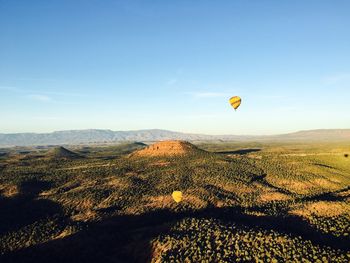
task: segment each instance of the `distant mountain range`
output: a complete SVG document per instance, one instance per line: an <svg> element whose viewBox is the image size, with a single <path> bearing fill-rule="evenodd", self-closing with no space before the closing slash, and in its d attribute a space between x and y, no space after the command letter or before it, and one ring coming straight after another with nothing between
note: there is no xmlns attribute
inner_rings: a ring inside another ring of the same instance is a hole
<svg viewBox="0 0 350 263"><path fill-rule="evenodd" d="M103 143L111 143L127 141L133 141L146 142L166 140L208 141L350 141L350 129L333 129L313 130L301 131L287 134L263 136L235 135L210 135L183 133L165 130L156 129L129 131L117 131L92 129L86 130L77 130L57 131L50 133L22 133L4 134L0 133L0 147L19 146L50 145L68 145Z"/></svg>

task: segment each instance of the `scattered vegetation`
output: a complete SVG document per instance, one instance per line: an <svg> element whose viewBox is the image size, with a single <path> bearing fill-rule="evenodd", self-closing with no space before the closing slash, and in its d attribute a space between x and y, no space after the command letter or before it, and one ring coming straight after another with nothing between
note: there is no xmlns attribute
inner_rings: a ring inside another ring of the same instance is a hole
<svg viewBox="0 0 350 263"><path fill-rule="evenodd" d="M238 261L249 262L343 262L350 260L350 255L345 255L338 250L327 247L322 247L300 237L296 237L271 230L265 230L254 227L247 227L234 222L224 223L218 220L210 219L185 218L176 224L169 232L158 237L153 242L153 248L155 253L159 255L159 259L152 261L169 262L234 262Z"/></svg>
<svg viewBox="0 0 350 263"><path fill-rule="evenodd" d="M197 150L197 147L185 144L185 154L170 154L128 155L133 151L142 149L146 146L139 143L100 147L85 146L72 149L26 149L27 154L20 154L21 149L3 149L0 161L0 262L46 262L49 254L53 262L87 261L122 262L234 262L238 261L269 262L348 262L350 258L350 206L350 161L344 154L350 147L336 144L311 145L235 143L198 144L205 151ZM173 190L182 190L184 200L177 205L171 198Z"/></svg>

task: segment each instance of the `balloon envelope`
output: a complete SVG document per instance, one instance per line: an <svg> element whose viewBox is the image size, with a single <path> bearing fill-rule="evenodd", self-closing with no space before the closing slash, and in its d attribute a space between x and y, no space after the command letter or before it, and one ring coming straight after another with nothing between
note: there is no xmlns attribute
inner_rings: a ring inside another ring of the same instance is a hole
<svg viewBox="0 0 350 263"><path fill-rule="evenodd" d="M241 102L241 98L238 96L234 96L233 98L232 96L229 100L229 101L231 105L235 110L240 106Z"/></svg>
<svg viewBox="0 0 350 263"><path fill-rule="evenodd" d="M172 196L175 202L177 203L181 202L183 197L182 196L182 192L180 191L174 191L172 194Z"/></svg>

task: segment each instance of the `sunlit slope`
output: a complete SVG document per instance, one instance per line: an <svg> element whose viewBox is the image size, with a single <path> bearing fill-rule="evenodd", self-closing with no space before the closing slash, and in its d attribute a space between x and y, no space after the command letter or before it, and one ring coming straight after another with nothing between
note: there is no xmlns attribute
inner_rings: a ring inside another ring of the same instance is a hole
<svg viewBox="0 0 350 263"><path fill-rule="evenodd" d="M266 180L293 193L300 194L310 194L308 195L324 193L326 192L340 190L350 185L350 158L346 158L344 155L344 150L335 151L313 150L306 150L302 152L284 152L280 151L274 152L267 152L262 154L260 160L256 163L265 170L267 174Z"/></svg>
<svg viewBox="0 0 350 263"><path fill-rule="evenodd" d="M163 141L149 145L144 149L136 151L131 154L131 157L145 157L166 156L189 155L195 154L204 151L198 148L194 145L190 143L185 141L175 140L166 140L168 141Z"/></svg>

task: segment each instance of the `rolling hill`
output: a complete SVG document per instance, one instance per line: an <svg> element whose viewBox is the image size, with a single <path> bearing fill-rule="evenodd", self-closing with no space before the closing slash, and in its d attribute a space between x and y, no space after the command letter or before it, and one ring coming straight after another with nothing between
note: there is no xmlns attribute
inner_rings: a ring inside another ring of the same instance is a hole
<svg viewBox="0 0 350 263"><path fill-rule="evenodd" d="M71 159L82 158L82 156L63 147L56 147L47 153L47 155L49 158L58 159Z"/></svg>

